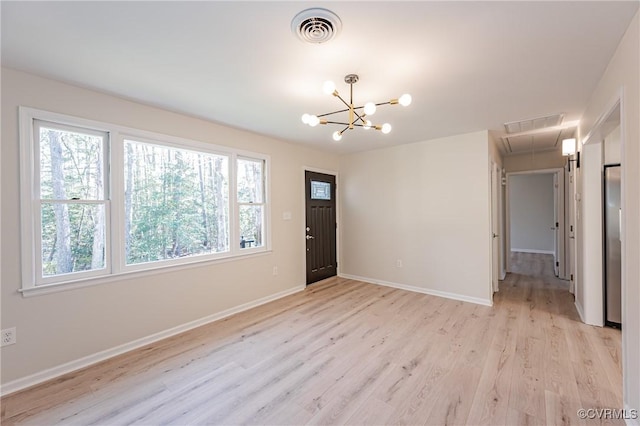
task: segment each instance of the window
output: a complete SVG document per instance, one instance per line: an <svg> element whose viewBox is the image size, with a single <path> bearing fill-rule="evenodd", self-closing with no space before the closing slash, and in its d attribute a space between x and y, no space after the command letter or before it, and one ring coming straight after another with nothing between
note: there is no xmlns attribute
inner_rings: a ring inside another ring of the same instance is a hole
<svg viewBox="0 0 640 426"><path fill-rule="evenodd" d="M239 214L240 248L244 249L252 247L262 247L264 243L264 231L263 227L264 217L264 161L245 158L239 158L237 161L237 194Z"/></svg>
<svg viewBox="0 0 640 426"><path fill-rule="evenodd" d="M21 205L23 220L23 279L22 288L26 295L30 290L62 284L84 285L104 281L125 274L152 271L165 267L221 259L269 250L268 228L267 177L268 157L217 146L20 107L21 139Z"/></svg>
<svg viewBox="0 0 640 426"><path fill-rule="evenodd" d="M322 200L331 200L331 184L328 182L317 181L311 180L311 199Z"/></svg>
<svg viewBox="0 0 640 426"><path fill-rule="evenodd" d="M127 265L214 253L228 252L229 248L229 176L228 157L220 155L191 151L129 140L125 140L125 248Z"/></svg>
<svg viewBox="0 0 640 426"><path fill-rule="evenodd" d="M39 225L35 230L39 256L36 261L42 282L51 281L51 277L88 271L103 271L107 266L105 252L107 241L105 216L106 208L106 190L104 182L104 160L108 137L107 133L36 120L34 120L34 137L38 139L37 161L34 165L35 170L37 199L35 205L35 221Z"/></svg>

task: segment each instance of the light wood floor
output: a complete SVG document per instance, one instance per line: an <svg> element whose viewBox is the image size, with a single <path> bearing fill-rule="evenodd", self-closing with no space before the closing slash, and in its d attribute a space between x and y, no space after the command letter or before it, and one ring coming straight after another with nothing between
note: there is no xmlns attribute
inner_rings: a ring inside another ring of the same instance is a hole
<svg viewBox="0 0 640 426"><path fill-rule="evenodd" d="M174 337L21 392L2 398L1 424L97 424L110 425L133 424L459 424L582 424L575 412L580 408L621 408L621 336L618 330L591 327L580 323L565 282L553 278L549 259L537 254L514 257L514 272L502 283L492 308L338 278L313 285L303 292Z"/></svg>

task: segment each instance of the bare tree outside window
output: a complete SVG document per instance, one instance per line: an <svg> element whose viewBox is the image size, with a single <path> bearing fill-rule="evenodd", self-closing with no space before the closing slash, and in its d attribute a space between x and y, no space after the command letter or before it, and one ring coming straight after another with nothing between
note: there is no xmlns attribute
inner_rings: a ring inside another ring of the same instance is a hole
<svg viewBox="0 0 640 426"><path fill-rule="evenodd" d="M264 196L264 161L252 159L238 159L237 164L237 194L239 206L239 222L241 239L240 243L242 248L259 247L263 246Z"/></svg>
<svg viewBox="0 0 640 426"><path fill-rule="evenodd" d="M228 223L229 207L229 166L228 157L127 140L125 144L125 218L126 264L135 264L228 251L229 247Z"/></svg>
<svg viewBox="0 0 640 426"><path fill-rule="evenodd" d="M43 123L39 126L40 148L40 186L42 253L42 276L63 274L105 268L105 226L103 160L104 137L47 125Z"/></svg>
<svg viewBox="0 0 640 426"><path fill-rule="evenodd" d="M22 237L21 254L24 262L22 287L26 289L61 284L79 284L87 279L100 284L111 276L246 255L268 249L266 182L268 157L202 142L183 139L20 106L19 113L21 128L31 130L20 133L21 184Z"/></svg>

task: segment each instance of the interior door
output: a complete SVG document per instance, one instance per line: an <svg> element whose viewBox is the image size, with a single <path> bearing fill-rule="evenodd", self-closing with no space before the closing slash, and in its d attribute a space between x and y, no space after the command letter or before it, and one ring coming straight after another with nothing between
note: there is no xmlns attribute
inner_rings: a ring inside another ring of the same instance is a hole
<svg viewBox="0 0 640 426"><path fill-rule="evenodd" d="M576 247L576 206L577 200L576 202L575 192L574 174L575 167L571 171L567 171L565 176L568 183L567 186L567 212L568 246L568 268L569 289L570 293L575 294L575 283Z"/></svg>
<svg viewBox="0 0 640 426"><path fill-rule="evenodd" d="M554 272L555 276L561 278L560 273L560 239L559 224L560 220L559 216L560 202L559 179L559 173L553 173L553 194L554 204L553 208L554 216L554 222L551 227L552 232L553 230L554 250Z"/></svg>
<svg viewBox="0 0 640 426"><path fill-rule="evenodd" d="M309 171L305 171L306 212L306 267L307 285L337 275L336 242L336 189L335 176Z"/></svg>

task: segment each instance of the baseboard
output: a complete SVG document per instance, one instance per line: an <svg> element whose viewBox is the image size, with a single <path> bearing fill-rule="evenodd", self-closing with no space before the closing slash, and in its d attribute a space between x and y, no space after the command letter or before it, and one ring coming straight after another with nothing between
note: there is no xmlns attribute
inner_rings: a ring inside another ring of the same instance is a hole
<svg viewBox="0 0 640 426"><path fill-rule="evenodd" d="M493 302L490 300L466 296L454 293L445 292L402 284L391 282L365 277L341 273L338 275L343 278L366 282L379 285L425 294L440 297L487 306L493 306Z"/></svg>
<svg viewBox="0 0 640 426"><path fill-rule="evenodd" d="M586 324L585 318L582 306L581 306L576 297L574 304L576 308L580 318L582 322Z"/></svg>
<svg viewBox="0 0 640 426"><path fill-rule="evenodd" d="M130 351L161 340L190 330L227 317L279 299L304 290L306 286L302 285L270 295L223 311L145 337L63 364L7 383L0 386L0 396L4 396L55 378Z"/></svg>
<svg viewBox="0 0 640 426"><path fill-rule="evenodd" d="M511 251L512 252L532 253L539 254L546 254L555 255L555 253L552 249L551 251L547 250L528 249L512 248Z"/></svg>

